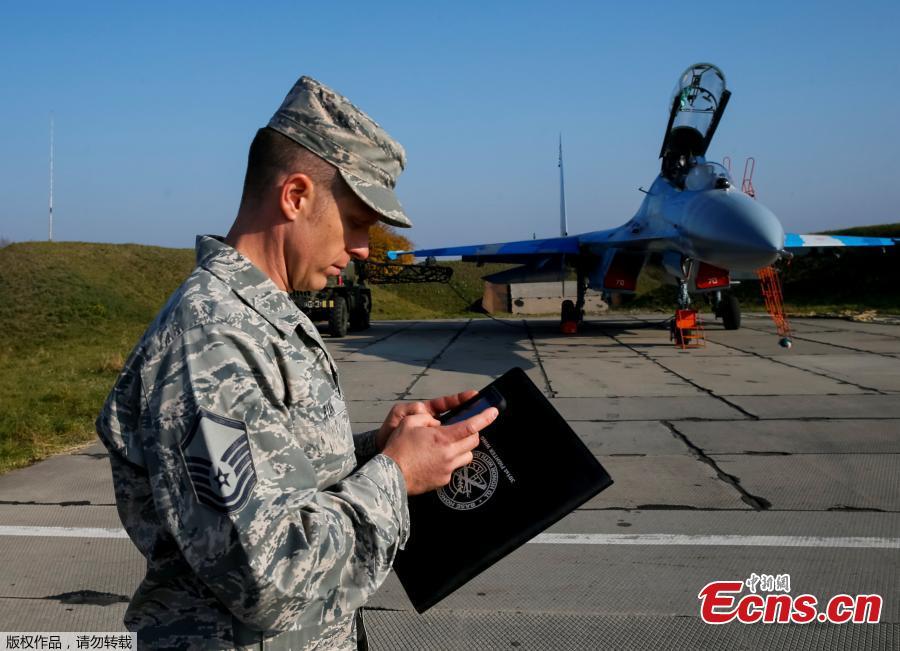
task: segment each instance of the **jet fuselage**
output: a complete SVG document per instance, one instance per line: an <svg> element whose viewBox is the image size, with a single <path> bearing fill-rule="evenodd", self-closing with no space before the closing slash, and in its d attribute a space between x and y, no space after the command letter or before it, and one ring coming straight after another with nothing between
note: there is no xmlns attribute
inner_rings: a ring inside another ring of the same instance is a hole
<svg viewBox="0 0 900 651"><path fill-rule="evenodd" d="M661 253L667 256L678 255L683 259L704 262L727 271L751 272L771 264L777 259L784 246L784 231L778 218L765 206L737 189L722 167L698 161L697 166L703 168L703 178L694 183L688 181L685 188L679 188L663 175L659 175L647 193L638 211L630 221L616 229L581 235L580 240L598 253L617 241L627 250L629 243L640 242L643 250Z"/></svg>

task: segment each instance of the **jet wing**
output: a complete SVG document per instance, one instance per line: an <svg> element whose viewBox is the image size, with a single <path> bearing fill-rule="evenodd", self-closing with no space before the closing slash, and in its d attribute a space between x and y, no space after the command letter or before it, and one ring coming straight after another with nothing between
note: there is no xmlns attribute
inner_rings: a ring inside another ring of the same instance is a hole
<svg viewBox="0 0 900 651"><path fill-rule="evenodd" d="M565 260L571 265L580 255L599 256L611 249L637 251L663 251L659 244L678 236L678 232L644 232L628 224L616 228L570 236L499 243L469 245L406 251L388 251L387 256L394 261L399 255L410 254L419 257L461 256L464 261L485 262L504 262L509 263L547 265Z"/></svg>
<svg viewBox="0 0 900 651"><path fill-rule="evenodd" d="M891 238L832 235L802 234L785 234L785 250L798 250L833 247L881 247L894 246L895 240Z"/></svg>
<svg viewBox="0 0 900 651"><path fill-rule="evenodd" d="M577 255L580 251L579 236L568 236L555 238L526 240L501 243L481 244L425 249L419 249L411 251L388 251L388 257L393 260L404 254L412 254L419 257L461 256L465 259L498 262L523 262L530 259L561 255Z"/></svg>

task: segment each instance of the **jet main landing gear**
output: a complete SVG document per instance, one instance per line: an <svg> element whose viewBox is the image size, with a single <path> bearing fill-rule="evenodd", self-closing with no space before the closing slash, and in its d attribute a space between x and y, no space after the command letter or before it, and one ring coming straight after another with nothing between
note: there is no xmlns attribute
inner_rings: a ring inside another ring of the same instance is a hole
<svg viewBox="0 0 900 651"><path fill-rule="evenodd" d="M714 304L714 312L716 317L722 319L723 325L726 330L736 330L740 328L741 322L741 311L738 299L730 292L717 292Z"/></svg>
<svg viewBox="0 0 900 651"><path fill-rule="evenodd" d="M563 301L561 307L561 331L565 334L576 334L579 326L583 321L584 315L585 296L587 288L587 276L579 269L577 272L577 298L575 303L570 298Z"/></svg>

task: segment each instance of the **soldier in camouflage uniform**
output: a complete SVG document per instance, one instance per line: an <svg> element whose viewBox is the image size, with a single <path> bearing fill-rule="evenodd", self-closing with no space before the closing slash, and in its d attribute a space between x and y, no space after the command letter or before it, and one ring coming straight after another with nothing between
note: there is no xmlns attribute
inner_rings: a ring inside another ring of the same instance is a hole
<svg viewBox="0 0 900 651"><path fill-rule="evenodd" d="M469 393L394 407L380 430L353 437L337 369L312 322L291 302L285 289L317 289L353 257L366 257L368 228L379 219L396 226L411 226L392 190L405 161L402 148L349 101L306 76L298 81L259 138L282 139L336 168L331 186L350 189L342 199L302 170L282 169L257 201L248 196L254 153L253 145L241 208L227 240L205 235L197 239L197 267L166 304L130 356L96 423L99 435L109 450L119 513L128 534L147 560L147 573L124 616L127 629L137 631L142 648L220 648L341 649L368 648L358 610L386 578L395 555L410 533L407 496L446 484L452 470L469 462L480 431L497 415L492 409L452 427L440 427L434 416L470 397ZM330 210L311 210L316 201L329 201Z"/></svg>

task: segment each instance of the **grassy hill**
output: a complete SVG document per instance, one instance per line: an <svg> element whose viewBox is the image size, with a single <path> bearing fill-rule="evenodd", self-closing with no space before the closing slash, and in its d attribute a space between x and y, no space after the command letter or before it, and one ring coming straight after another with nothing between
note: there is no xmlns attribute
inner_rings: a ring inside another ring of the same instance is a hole
<svg viewBox="0 0 900 651"><path fill-rule="evenodd" d="M838 235L867 236L870 237L885 237L900 238L900 223L887 224L854 227L832 231L827 231L823 234Z"/></svg>
<svg viewBox="0 0 900 651"><path fill-rule="evenodd" d="M134 245L35 242L11 244L0 249L0 473L93 439L93 422L128 353L165 300L193 267L194 251ZM789 304L811 309L845 307L899 311L900 249L885 254L875 251L845 251L839 260L830 255L799 258L785 271L785 295ZM455 271L452 285L426 284L373 287L373 319L421 319L478 315L467 310L481 298L483 287L481 277L509 266L450 262ZM659 279L649 274L641 280L642 297L631 305L672 310L675 289L659 286ZM741 287L744 301L753 305L759 292L755 282ZM888 227L898 236L899 224L864 232L882 235Z"/></svg>
<svg viewBox="0 0 900 651"><path fill-rule="evenodd" d="M93 437L93 421L128 352L161 305L193 265L193 251L141 246L70 243L19 243L0 248L0 471L26 464L67 447L83 443Z"/></svg>
<svg viewBox="0 0 900 651"><path fill-rule="evenodd" d="M128 353L166 299L195 265L193 250L130 245L30 242L0 247L0 472L26 464L94 438L93 422ZM454 284L461 296L445 285L373 286L374 319L455 317L466 315L466 308L482 296L481 276L501 267L450 263L458 268Z"/></svg>

